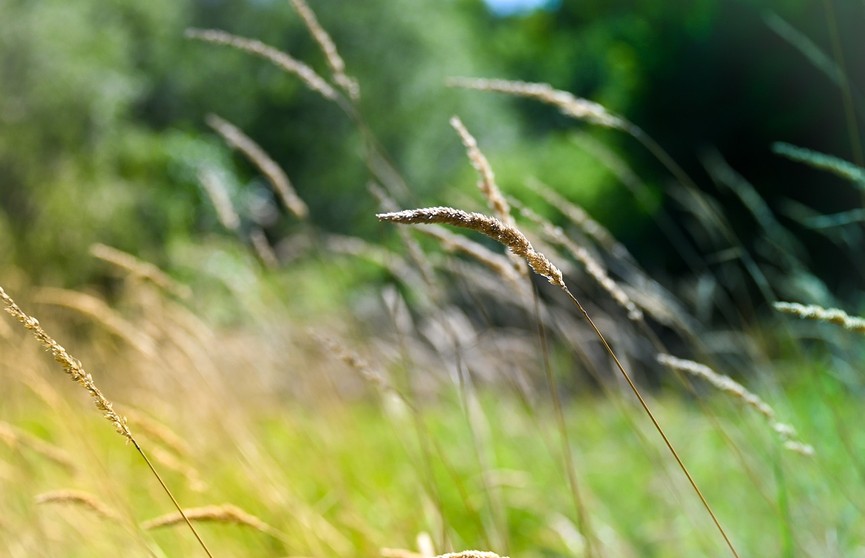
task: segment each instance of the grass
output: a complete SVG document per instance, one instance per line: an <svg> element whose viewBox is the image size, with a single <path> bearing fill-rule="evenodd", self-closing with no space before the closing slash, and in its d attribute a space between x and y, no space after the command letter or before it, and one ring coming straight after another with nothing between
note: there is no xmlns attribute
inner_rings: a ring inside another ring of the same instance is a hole
<svg viewBox="0 0 865 558"><path fill-rule="evenodd" d="M328 76L262 43L215 30L190 30L189 37L236 48L271 61L338 106L360 129L381 221L423 225L424 239L393 229L396 239L378 244L317 230L311 219L287 242L273 246L257 224L245 222L212 169L201 167L200 177L223 226L237 240L205 242L179 257L195 287L181 284L157 268L106 245L95 245L91 253L119 274L113 297L12 284L71 345L117 399L110 401L80 363L2 290L4 306L25 328L0 327L0 372L8 393L0 405L0 544L10 556L359 556L430 556L473 548L514 556L846 556L861 552L865 437L856 426L862 382L849 367L861 360L861 319L838 310L777 301L776 286L745 250L716 206L642 129L598 105L543 84L489 80L457 80L454 85L526 96L559 107L566 115L633 135L680 183L676 195L735 257L760 291L756 300L810 321L778 315L761 328L721 332L698 322L695 308L708 303L739 325L736 293L679 298L650 278L624 246L581 209L534 180L530 185L562 219L553 224L523 201L505 197L479 141L458 116L450 121L478 176L478 187L492 216L443 206L400 211L404 182L381 151L357 102L360 91L331 40L304 1L291 2L327 60ZM305 221L309 210L274 161L237 127L212 115L208 124L267 177L287 212ZM860 167L814 152L785 146L780 152L797 161L845 172L857 186ZM736 192L755 214L768 211L744 181L736 178ZM807 352L801 340L820 335L835 342L833 350ZM100 413L85 413L82 392L59 380L61 371L83 387ZM689 264L705 272L710 264L695 250ZM127 443L111 437L100 412ZM684 231L669 229L672 242L683 242ZM784 229L763 214L762 227ZM35 349L48 349L60 368ZM481 234L471 237L442 224ZM272 270L290 260L289 271Z"/></svg>
<svg viewBox="0 0 865 558"><path fill-rule="evenodd" d="M583 545L578 534L553 428L554 416L546 404L530 410L512 394L491 388L478 398L487 426L488 470L479 464L456 390L449 390L425 402L415 415L386 397L378 403L357 393L353 402L340 400L287 404L274 395L223 401L198 400L188 392L163 407L202 405L194 419L169 413L160 422L173 425L192 448L185 460L198 470L208 487L197 493L180 473L165 472L166 480L185 504L194 507L230 503L275 529L279 536L235 524L198 524L202 535L217 555L375 555L384 547L413 549L418 532L428 532L438 549L477 547L491 535L485 524L491 514L483 492L490 487L499 492L510 554L517 556L580 555ZM80 412L74 392L60 393L65 405L53 410L24 389L8 419L41 434L75 457L81 469L75 475L22 446L0 448L0 458L5 464L2 547L30 556L149 555L147 547L158 547L164 555L196 555L195 541L178 527L147 531L139 526L170 511L170 505L147 478L146 469L115 440L96 415ZM783 451L762 423L720 394L709 394L708 403L728 426L735 424L736 440L758 472L762 493L751 486L714 426L699 407L676 396L653 398L653 406L740 547L750 555L781 555L783 540L771 462L783 469L797 549L811 555L820 549L850 556L858 545L856 500L862 492L823 403L808 389L794 385L786 387L783 401L791 419L818 448L814 460ZM684 484L657 451L650 452L616 404L587 395L571 401L565 414L578 470L603 555L645 556L716 555L722 550ZM82 511L74 503L32 505L41 493L71 488L88 489L124 518L120 525ZM830 401L838 415L853 420L859 411L856 396L841 393ZM854 429L852 442L861 449L865 437ZM801 375L826 374L821 370L805 369ZM641 424L642 436L652 434Z"/></svg>

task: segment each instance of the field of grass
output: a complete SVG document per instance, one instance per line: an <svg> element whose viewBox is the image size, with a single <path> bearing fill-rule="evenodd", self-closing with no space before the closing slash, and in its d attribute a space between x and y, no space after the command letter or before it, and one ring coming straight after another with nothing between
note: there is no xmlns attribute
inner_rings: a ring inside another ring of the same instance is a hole
<svg viewBox="0 0 865 558"><path fill-rule="evenodd" d="M563 414L571 461L564 459L555 409L547 393L496 381L462 384L432 370L426 382L401 378L399 368L377 369L380 356L361 362L348 343L331 337L336 328L306 325L302 316L282 328L269 318L291 316L291 308L258 312L261 323L235 328L211 328L149 284L127 278L128 286L115 311L81 327L80 311L40 303L56 292L25 290L58 338L70 338L92 370L183 507L192 513L202 509L216 518L195 522L214 556L315 556L398 555L478 547L516 556L665 556L724 555L723 542L631 394L616 386L601 393L589 386L567 396ZM673 389L648 397L652 408L742 555L853 556L861 551L861 453L865 437L856 424L859 394L847 390L826 363L799 359L766 367L755 387L815 450L812 457L786 450L765 419L738 400L694 382L699 399ZM171 504L136 452L91 409L85 395L22 328L7 319L3 328L4 394L0 427L3 494L0 544L12 556L184 556L202 553L191 533L174 517L170 526L148 529L148 521L173 513ZM137 348L109 328L112 319L141 333ZM565 376L579 369L563 365L558 384L578 386ZM520 372L542 383L542 365ZM568 475L576 481L576 504Z"/></svg>
<svg viewBox="0 0 865 558"><path fill-rule="evenodd" d="M271 60L342 111L361 129L383 241L377 243L316 229L283 171L242 131L215 115L207 123L268 180L286 216L302 224L293 234L276 241L235 209L217 170L201 165L200 182L229 238L209 237L171 248L172 275L107 245L93 245L91 253L111 278L109 284L77 290L38 287L10 268L1 278L7 312L0 324L0 549L11 558L129 556L375 556L424 558L471 549L518 557L864 556L865 432L858 425L863 383L861 377L863 320L826 308L778 304L807 293L816 280L797 257L797 241L763 207L755 189L716 159L712 164L778 250L768 265L757 265L717 206L644 130L604 107L543 84L459 78L450 84L481 94L510 94L551 105L567 117L628 135L644 148L679 184L674 196L695 219L691 229L676 228L662 209L653 214L672 245L689 247L694 281L662 286L609 232L577 206L535 180L528 180L529 202L504 196L479 141L457 116L450 123L479 179L459 203L481 213L448 207L418 207L364 122L355 84L327 34L304 2L293 3L329 63L327 77L262 43L213 30L191 30L188 36ZM860 187L864 169L832 157L782 145L786 157L838 173ZM632 176L623 162L612 163L621 176ZM730 266L715 256L733 253Z"/></svg>

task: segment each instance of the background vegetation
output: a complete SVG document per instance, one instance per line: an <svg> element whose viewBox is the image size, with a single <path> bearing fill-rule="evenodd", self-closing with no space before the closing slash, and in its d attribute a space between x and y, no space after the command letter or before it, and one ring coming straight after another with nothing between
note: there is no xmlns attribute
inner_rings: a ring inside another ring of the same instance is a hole
<svg viewBox="0 0 865 558"><path fill-rule="evenodd" d="M571 305L541 280L515 282L453 249L453 240L407 235L374 219L382 209L448 205L489 213L462 143L448 122L457 113L487 156L522 228L557 265L634 375L742 555L855 556L862 553L862 433L854 427L863 387L861 337L833 324L805 322L772 310L779 299L839 307L861 315L863 153L858 129L863 117L862 4L836 1L556 2L506 16L479 1L325 0L309 3L360 85L361 96L347 111L258 56L184 37L186 28L219 28L282 49L330 78L325 57L297 12L283 1L0 1L0 283L96 375L186 508L230 504L246 516L213 509L201 533L215 555L414 556L477 547L515 556L720 556L726 548L652 428ZM10 556L191 555L201 550L181 527L149 528L146 521L173 510L136 455L115 438L32 340L7 319L0 326L5 394L0 400L0 545ZM445 86L456 75L546 83L597 103L639 128L632 134L576 120L541 102ZM281 205L263 173L207 125L208 114L220 114L260 145L286 172L310 214L301 220ZM703 361L756 393L774 409L770 424L739 398L656 364L657 353ZM239 222L228 229L201 177L216 178ZM813 457L790 452L771 424L794 424L797 442L813 445ZM606 274L644 314L644 320L612 297ZM369 194L369 184L385 186L392 200ZM540 183L577 207L538 193ZM501 248L471 235L492 256ZM554 225L580 247L556 240Z"/></svg>

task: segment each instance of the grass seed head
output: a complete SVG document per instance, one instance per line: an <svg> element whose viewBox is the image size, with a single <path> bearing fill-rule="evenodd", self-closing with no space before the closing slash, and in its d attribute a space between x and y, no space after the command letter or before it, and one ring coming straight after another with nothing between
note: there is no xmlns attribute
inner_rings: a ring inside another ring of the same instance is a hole
<svg viewBox="0 0 865 558"><path fill-rule="evenodd" d="M536 251L523 233L514 227L505 224L495 218L476 213L471 213L448 207L432 207L387 213L377 214L379 220L404 224L447 224L479 232L504 245L513 253L523 258L536 273L548 279L550 283L566 289L561 271L542 254Z"/></svg>

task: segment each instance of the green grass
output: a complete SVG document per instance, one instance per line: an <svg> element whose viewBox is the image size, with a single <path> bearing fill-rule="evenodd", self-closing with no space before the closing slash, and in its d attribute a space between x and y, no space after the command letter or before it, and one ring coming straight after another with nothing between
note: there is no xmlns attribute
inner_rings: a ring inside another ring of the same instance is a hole
<svg viewBox="0 0 865 558"><path fill-rule="evenodd" d="M180 474L162 471L185 507L231 502L285 533L285 542L237 525L201 524L200 531L215 555L376 555L381 547L414 548L417 533L428 532L439 549L486 547L516 556L582 555L550 405L540 401L532 410L511 394L493 388L481 391L482 427L471 428L454 393L422 400L418 414L369 394L359 399L302 405L271 398L199 403L198 419L172 418L195 451L189 460L208 486L205 492L193 492ZM828 414L853 425L860 410L855 396L840 390L827 402L804 381L785 390L785 415L818 451L812 459L782 450L764 423L720 395L709 393L708 407L734 439L752 473L747 474L703 408L675 396L652 399L655 409L743 556L784 556L787 543L794 545L789 555L851 555L860 543L858 503L863 494L855 460L838 437ZM34 537L48 537L36 556L147 555L145 547L160 548L158 555L182 556L199 554L191 535L180 526L149 532L127 532L76 507L29 504L42 491L73 487L88 490L138 523L171 510L135 454L122 446L100 418L80 411L76 393L62 394L76 398L57 410L23 393L5 420L47 438L76 457L82 468L76 477L20 448L0 446L4 491L0 545L12 550ZM616 403L586 393L567 404L566 416L581 491L591 518L590 525L606 556L665 556L720 555L725 551L695 498L664 454L653 431L637 419L639 411L627 397ZM847 431L854 452L865 445L862 429ZM822 383L826 370L798 370ZM790 510L779 510L779 492ZM485 432L479 445L477 431Z"/></svg>

